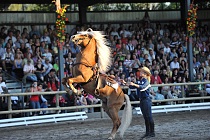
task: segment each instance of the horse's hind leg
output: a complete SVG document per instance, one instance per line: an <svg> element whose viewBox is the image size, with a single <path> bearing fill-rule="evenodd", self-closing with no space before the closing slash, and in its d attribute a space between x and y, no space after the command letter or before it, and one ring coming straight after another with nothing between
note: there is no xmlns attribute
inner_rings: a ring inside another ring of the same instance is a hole
<svg viewBox="0 0 210 140"><path fill-rule="evenodd" d="M121 124L120 118L119 117L118 112L120 109L120 107L110 107L108 111L111 117L113 123L113 127L110 135L108 139L111 140L113 140L114 139L118 129Z"/></svg>
<svg viewBox="0 0 210 140"><path fill-rule="evenodd" d="M111 119L112 119L113 123L113 128L111 133L108 139L111 140L113 140L115 137L117 131L121 123L120 118L119 119L118 112L120 110L115 108L111 107L113 108L108 108L107 103L108 102L104 102L103 101L102 106L104 110ZM118 113L115 113L116 112Z"/></svg>

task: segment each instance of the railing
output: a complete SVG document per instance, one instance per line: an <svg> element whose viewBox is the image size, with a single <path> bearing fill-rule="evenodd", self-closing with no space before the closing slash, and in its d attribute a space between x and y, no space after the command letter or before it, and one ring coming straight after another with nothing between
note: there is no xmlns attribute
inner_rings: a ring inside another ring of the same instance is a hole
<svg viewBox="0 0 210 140"><path fill-rule="evenodd" d="M15 113L24 113L28 112L45 111L57 111L58 114L60 110L71 110L87 108L91 108L100 107L101 112L101 116L102 118L104 117L104 113L102 108L102 104L91 105L83 106L78 106L60 107L59 104L59 94L67 93L64 91L55 91L53 92L39 92L21 93L4 94L0 94L0 97L7 97L8 107L8 111L1 111L0 114L8 114L8 118L12 118L12 114ZM37 95L53 95L55 94L56 96L56 107L52 108L31 109L16 110L12 110L11 96L20 96ZM196 97L186 98L183 96L184 98L171 99L157 100L153 100L152 102L162 102L179 101L198 100L210 99L210 96L200 97ZM209 84L210 82L210 81L208 82L199 82L181 83L161 84L153 84L152 86L160 87L165 86L179 86L192 85L205 84ZM139 104L139 101L134 101L130 103L133 104ZM122 86L123 89L128 89L128 87L126 86ZM184 94L183 91L182 94ZM182 89L184 89L183 87Z"/></svg>
<svg viewBox="0 0 210 140"><path fill-rule="evenodd" d="M24 88L27 88L27 86L24 86L23 82L11 75L6 72L3 71L3 75L5 76L9 76L8 77L12 79L10 80L18 81L16 82L20 83L21 87L21 93L25 92L24 91ZM22 103L20 104L22 104L22 108L24 108L24 98L21 99Z"/></svg>

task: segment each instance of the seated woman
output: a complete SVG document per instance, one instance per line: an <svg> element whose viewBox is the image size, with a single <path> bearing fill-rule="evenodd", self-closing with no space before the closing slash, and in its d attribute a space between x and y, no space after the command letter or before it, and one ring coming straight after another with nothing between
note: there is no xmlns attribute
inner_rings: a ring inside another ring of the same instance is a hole
<svg viewBox="0 0 210 140"><path fill-rule="evenodd" d="M43 73L45 72L45 68L40 59L39 60L38 58L37 63L35 66L35 74L37 77L39 81L40 79L42 83L44 80L44 79Z"/></svg>
<svg viewBox="0 0 210 140"><path fill-rule="evenodd" d="M13 68L14 76L18 78L22 79L23 75L23 59L21 57L22 53L21 55L21 52L17 52L15 55L15 58L13 64Z"/></svg>

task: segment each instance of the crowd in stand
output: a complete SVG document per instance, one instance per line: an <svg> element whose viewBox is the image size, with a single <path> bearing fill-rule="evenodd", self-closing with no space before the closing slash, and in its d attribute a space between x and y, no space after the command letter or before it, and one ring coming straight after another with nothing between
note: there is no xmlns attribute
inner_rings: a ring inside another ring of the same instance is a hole
<svg viewBox="0 0 210 140"><path fill-rule="evenodd" d="M65 45L63 47L64 69L64 75L68 77L73 76L70 70L74 63L79 49L70 40L71 35L74 35L78 31L90 28L97 30L104 31L109 42L113 53L113 64L108 74L115 76L115 80L121 84L122 79L127 82L131 81L137 83L139 82L140 76L138 68L144 66L148 67L151 71L151 84L159 84L176 83L189 82L188 62L193 61L193 73L196 81L209 81L210 65L210 57L209 53L210 45L210 31L207 25L201 26L196 28L196 33L193 39L193 60L189 60L187 56L187 48L186 33L182 26L179 23L175 24L169 23L163 25L159 23L151 24L148 20L139 24L125 25L121 24L119 27L109 24L107 26L101 25L98 27L91 25L77 26L72 29L70 33L66 33ZM39 86L41 82L42 91L59 91L60 82L58 76L59 67L58 60L58 49L56 41L56 33L55 28L49 25L42 31L38 31L35 25L31 25L31 29L24 28L22 31L16 29L15 24L10 27L1 27L0 36L0 51L1 61L0 66L4 72L9 73L18 79L21 79L24 84L28 81L33 81L32 86L37 85L33 82L37 82ZM166 86L162 87L152 87L151 98L159 100L159 99L172 98L180 98L187 95L189 90L189 86L185 86L185 94L181 93L181 86ZM78 101L78 97L74 98L73 105L91 104L97 102L91 96L86 104L83 99L88 97L88 93L84 93ZM210 96L210 84L198 85L193 88L202 94L202 96L209 94ZM131 100L138 100L135 91L130 87L128 91ZM62 99L61 103L65 104L69 101ZM56 99L51 98L49 102L53 102Z"/></svg>

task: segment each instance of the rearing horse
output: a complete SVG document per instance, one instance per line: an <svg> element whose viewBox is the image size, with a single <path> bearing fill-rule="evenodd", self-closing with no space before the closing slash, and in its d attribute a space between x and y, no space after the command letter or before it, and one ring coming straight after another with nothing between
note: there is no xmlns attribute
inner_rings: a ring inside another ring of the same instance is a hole
<svg viewBox="0 0 210 140"><path fill-rule="evenodd" d="M132 111L130 101L128 95L124 94L120 86L109 76L104 73L109 70L111 63L112 65L111 58L111 49L107 46L107 42L104 36L100 31L94 31L90 28L86 31L82 31L71 37L71 41L77 46L80 47L80 51L76 57L76 63L75 63L72 71L73 75L73 78L63 78L62 83L68 93L69 91L69 86L75 94L81 94L73 85L73 83L77 83L81 84L84 90L89 93L102 100L102 106L105 111L112 120L113 126L111 133L108 139L113 140L119 128L120 136L122 138L126 129L127 129L131 122L132 118ZM123 112L122 119L119 118L118 113L122 106L125 100L126 103Z"/></svg>

